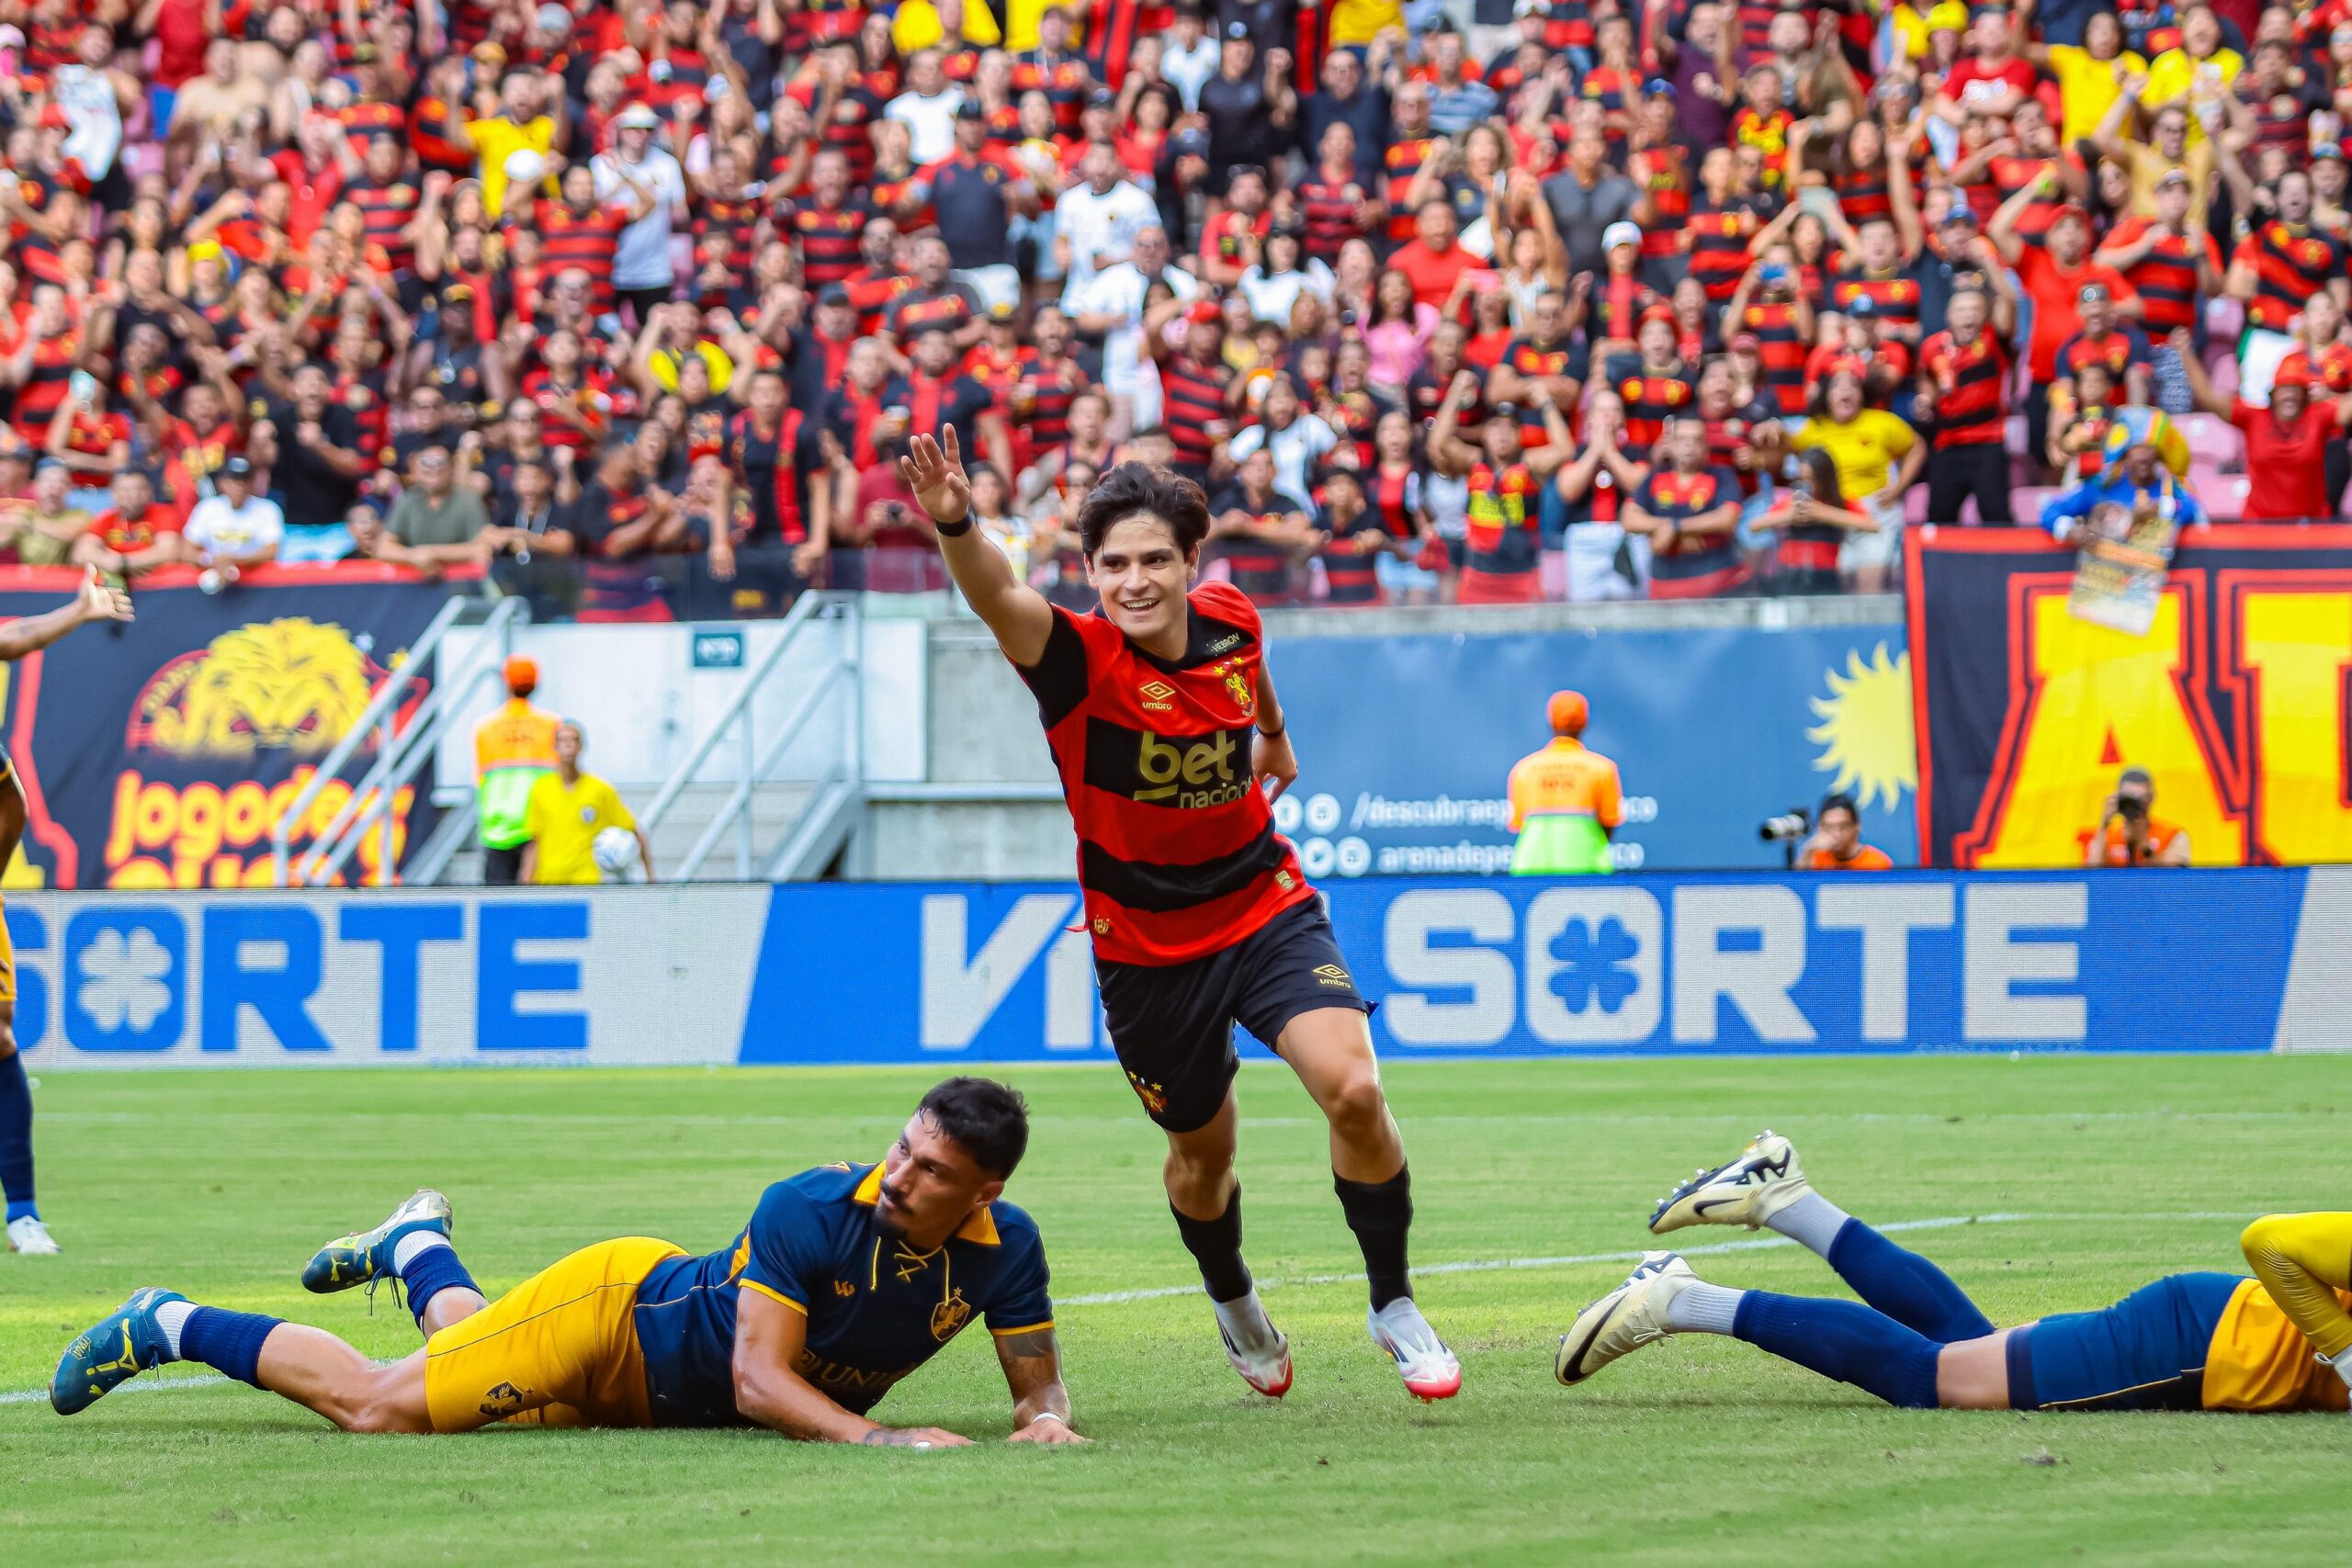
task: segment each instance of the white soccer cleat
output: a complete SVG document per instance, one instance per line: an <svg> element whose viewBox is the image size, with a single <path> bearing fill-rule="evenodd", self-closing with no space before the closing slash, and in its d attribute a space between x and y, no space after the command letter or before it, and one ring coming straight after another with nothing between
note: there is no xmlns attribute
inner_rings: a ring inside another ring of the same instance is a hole
<svg viewBox="0 0 2352 1568"><path fill-rule="evenodd" d="M1583 1382L1613 1360L1672 1333L1667 1314L1670 1302L1685 1289L1698 1282L1696 1274L1678 1253L1659 1251L1648 1253L1621 1287L1584 1309L1560 1341L1554 1366L1556 1379L1568 1387Z"/></svg>
<svg viewBox="0 0 2352 1568"><path fill-rule="evenodd" d="M60 1254L61 1247L40 1219L28 1215L7 1223L6 1233L9 1249L17 1254L30 1256L51 1256Z"/></svg>
<svg viewBox="0 0 2352 1568"><path fill-rule="evenodd" d="M1460 1390L1462 1380L1460 1362L1427 1322L1410 1297L1398 1297L1381 1309L1368 1313L1368 1328L1374 1344L1392 1357L1408 1393L1426 1403L1453 1397Z"/></svg>
<svg viewBox="0 0 2352 1568"><path fill-rule="evenodd" d="M1254 1290L1229 1303L1214 1303L1221 1338L1229 1364L1256 1393L1270 1398L1281 1398L1293 1383L1293 1367L1286 1337L1272 1325Z"/></svg>
<svg viewBox="0 0 2352 1568"><path fill-rule="evenodd" d="M1790 1140L1767 1130L1748 1144L1736 1159L1713 1169L1701 1169L1658 1203L1648 1226L1657 1235L1693 1224L1742 1225L1750 1229L1759 1228L1782 1209L1811 1190Z"/></svg>

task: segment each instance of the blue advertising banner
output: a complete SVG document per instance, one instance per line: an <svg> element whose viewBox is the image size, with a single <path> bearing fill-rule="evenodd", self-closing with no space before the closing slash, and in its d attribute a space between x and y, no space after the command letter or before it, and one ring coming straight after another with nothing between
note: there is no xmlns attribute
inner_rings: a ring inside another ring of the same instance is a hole
<svg viewBox="0 0 2352 1568"><path fill-rule="evenodd" d="M1277 825L1297 842L1310 877L1484 874L1509 869L1505 781L1513 763L1548 740L1544 705L1553 690L1574 687L1590 700L1587 743L1619 763L1628 818L1614 840L1621 870L1777 869L1781 850L1758 839L1759 822L1841 789L1861 802L1863 836L1902 865L1917 861L1911 677L1899 626L1765 628L1739 627L1382 637L1288 637L1276 640L1271 660L1305 770L1299 785L1277 805Z"/></svg>
<svg viewBox="0 0 2352 1568"><path fill-rule="evenodd" d="M37 1066L520 1064L822 1064L1110 1060L1074 887L1049 884L803 885L211 895L49 893L10 897L6 918L17 961L17 1033ZM1391 1057L1974 1050L2231 1051L2352 1049L2352 869L2254 869L2171 873L1641 875L1576 880L1384 878L1333 883L1327 893L1347 964L1370 998L1377 1044Z"/></svg>

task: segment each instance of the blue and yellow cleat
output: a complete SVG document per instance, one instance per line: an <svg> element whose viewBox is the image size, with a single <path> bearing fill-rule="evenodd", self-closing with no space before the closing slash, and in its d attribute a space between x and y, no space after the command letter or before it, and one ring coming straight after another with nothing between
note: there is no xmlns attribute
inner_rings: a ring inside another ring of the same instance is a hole
<svg viewBox="0 0 2352 1568"><path fill-rule="evenodd" d="M70 1343L53 1373L51 1393L52 1406L61 1416L77 1414L133 1375L168 1360L168 1343L154 1313L161 1304L187 1300L176 1292L152 1287L134 1291L122 1306Z"/></svg>
<svg viewBox="0 0 2352 1568"><path fill-rule="evenodd" d="M331 1293L395 1277L391 1260L400 1238L419 1231L435 1231L446 1236L452 1232L452 1208L448 1199L436 1190L423 1189L401 1204L385 1222L368 1232L346 1235L322 1247L305 1266L300 1278L304 1288L315 1293Z"/></svg>

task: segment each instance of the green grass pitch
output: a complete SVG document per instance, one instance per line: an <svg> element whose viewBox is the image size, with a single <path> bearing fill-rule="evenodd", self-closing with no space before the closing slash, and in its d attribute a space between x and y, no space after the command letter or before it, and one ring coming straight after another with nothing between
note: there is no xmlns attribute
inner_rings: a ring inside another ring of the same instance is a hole
<svg viewBox="0 0 2352 1568"><path fill-rule="evenodd" d="M2239 1266L2234 1237L2247 1215L2346 1202L2332 1164L2352 1100L2352 1063L2322 1059L2055 1058L1396 1065L1387 1074L1416 1173L1415 1256L1424 1306L1465 1361L1464 1393L1441 1407L1412 1404L1365 1338L1360 1284L1313 1281L1359 1266L1332 1195L1320 1120L1279 1066L1252 1066L1242 1078L1249 1256L1296 1352L1297 1386L1277 1405L1249 1396L1224 1363L1202 1298L1085 1299L1196 1282L1163 1208L1158 1138L1109 1066L1005 1069L1036 1111L1033 1149L1010 1194L1038 1216L1051 1254L1069 1381L1088 1450L910 1452L801 1448L761 1433L510 1431L454 1438L347 1438L272 1396L230 1386L120 1393L69 1422L35 1397L0 1402L0 1562L32 1564L584 1562L2283 1562L2339 1557L2352 1430L2341 1417L1898 1413L1735 1343L1688 1337L1646 1349L1573 1393L1552 1382L1550 1353L1572 1310L1623 1276L1656 1195L1768 1123L1793 1136L1824 1192L1873 1222L1952 1222L1906 1231L2001 1323L2103 1304L2161 1272ZM735 1233L766 1181L828 1158L877 1158L930 1073L846 1070L49 1074L38 1093L41 1193L62 1258L0 1258L0 1392L41 1389L62 1343L141 1283L330 1326L378 1357L413 1348L413 1325L387 1299L306 1297L295 1274L314 1246L430 1182L452 1194L461 1252L492 1294L578 1244L638 1232L710 1249ZM1001 1438L1007 1404L984 1335L970 1334L894 1393L877 1414ZM1693 1259L1708 1279L1815 1294L1840 1291L1825 1266L1792 1246L1746 1246ZM1746 1233L1687 1232L1702 1249Z"/></svg>

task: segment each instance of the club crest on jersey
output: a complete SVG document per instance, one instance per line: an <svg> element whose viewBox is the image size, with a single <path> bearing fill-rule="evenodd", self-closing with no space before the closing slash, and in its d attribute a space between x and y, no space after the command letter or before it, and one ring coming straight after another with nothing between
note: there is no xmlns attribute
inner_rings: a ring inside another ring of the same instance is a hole
<svg viewBox="0 0 2352 1568"><path fill-rule="evenodd" d="M510 1382L503 1382L487 1391L480 1406L481 1414L495 1417L503 1417L514 1415L520 1411L524 1398L523 1393Z"/></svg>
<svg viewBox="0 0 2352 1568"><path fill-rule="evenodd" d="M933 1308L931 1320L931 1329L936 1341L944 1343L954 1337L970 1319L972 1309L960 1289L956 1289L950 1296Z"/></svg>
<svg viewBox="0 0 2352 1568"><path fill-rule="evenodd" d="M1224 673L1224 686L1246 718L1253 717L1256 705L1254 691L1245 676L1238 670L1229 670Z"/></svg>

